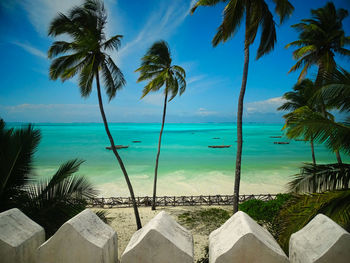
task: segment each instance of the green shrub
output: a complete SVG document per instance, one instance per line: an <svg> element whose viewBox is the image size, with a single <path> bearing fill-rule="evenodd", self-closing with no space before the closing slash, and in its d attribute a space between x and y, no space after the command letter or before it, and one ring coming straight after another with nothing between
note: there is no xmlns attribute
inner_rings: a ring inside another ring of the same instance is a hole
<svg viewBox="0 0 350 263"><path fill-rule="evenodd" d="M261 225L265 227L272 235L276 237L279 231L279 225L275 221L275 219L279 213L284 204L291 198L291 194L278 194L275 199L269 201L265 201L254 199L248 200L239 205L239 210L240 210L246 213L250 216Z"/></svg>

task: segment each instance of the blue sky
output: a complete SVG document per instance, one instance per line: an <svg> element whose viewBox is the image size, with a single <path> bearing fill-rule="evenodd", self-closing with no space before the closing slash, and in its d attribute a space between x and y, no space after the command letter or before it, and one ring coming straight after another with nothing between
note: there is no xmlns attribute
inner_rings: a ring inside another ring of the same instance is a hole
<svg viewBox="0 0 350 263"><path fill-rule="evenodd" d="M111 122L161 122L163 92L153 93L140 101L142 89L145 83L136 83L137 75L134 71L140 64L140 59L153 42L162 39L166 40L170 46L174 63L182 66L187 71L187 90L181 97L177 97L168 105L167 122L235 122L238 96L240 88L243 63L243 28L229 41L215 48L211 47L211 41L222 18L223 5L198 9L194 15L189 15L189 9L193 2L185 0L142 0L137 1L119 0L105 0L105 5L108 11L108 25L106 29L109 36L117 34L123 35L121 49L112 56L125 75L127 84L109 104L105 97L106 115ZM53 17L59 12L65 12L75 5L80 4L82 0L0 0L0 46L1 58L0 115L5 121L36 122L101 122L95 91L86 99L81 98L75 78L65 82L49 80L48 73L50 62L45 55L53 39L47 36L47 28ZM299 73L286 74L295 61L292 57L292 49L284 49L286 44L297 39L297 34L290 26L310 16L310 10L326 5L327 0L292 0L295 10L292 17L285 23L277 28L278 41L273 52L256 61L255 59L258 37L252 47L245 104L244 121L281 122L281 114L276 111L281 102L281 95L291 89ZM333 1L337 8L341 7L350 9L350 4L348 0ZM349 61L337 57L338 63L349 70ZM344 20L345 33L350 34L350 17ZM309 76L315 77L315 69L311 69Z"/></svg>

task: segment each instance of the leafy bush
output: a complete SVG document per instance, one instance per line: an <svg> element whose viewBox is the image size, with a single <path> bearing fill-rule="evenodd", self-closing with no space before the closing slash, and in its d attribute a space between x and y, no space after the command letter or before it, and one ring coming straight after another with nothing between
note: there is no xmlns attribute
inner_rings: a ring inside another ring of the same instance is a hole
<svg viewBox="0 0 350 263"><path fill-rule="evenodd" d="M253 199L246 201L239 205L240 210L246 213L250 216L261 225L265 227L273 236L277 237L279 230L279 226L275 220L281 209L286 202L291 198L291 194L278 194L275 199L269 201L265 201Z"/></svg>

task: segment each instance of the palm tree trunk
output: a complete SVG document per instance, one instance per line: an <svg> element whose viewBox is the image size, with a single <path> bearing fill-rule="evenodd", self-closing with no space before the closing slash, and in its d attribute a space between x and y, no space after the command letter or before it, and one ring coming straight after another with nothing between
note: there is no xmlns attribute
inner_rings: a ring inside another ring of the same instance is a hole
<svg viewBox="0 0 350 263"><path fill-rule="evenodd" d="M314 142L312 137L310 141L312 155L313 165L315 166L316 165L316 161L314 147Z"/></svg>
<svg viewBox="0 0 350 263"><path fill-rule="evenodd" d="M161 140L164 126L166 113L167 101L168 92L166 90L165 95L164 104L163 113L161 130L160 132L158 146L158 150L156 158L155 173L154 180L153 195L152 210L156 210L156 195L157 177L158 167L160 152L161 144Z"/></svg>
<svg viewBox="0 0 350 263"><path fill-rule="evenodd" d="M235 180L234 186L233 207L233 213L238 212L239 198L240 183L241 169L241 164L242 146L243 142L242 137L242 126L243 106L244 98L246 87L248 74L249 58L249 48L250 44L248 40L248 32L250 16L249 13L249 5L246 10L246 20L244 50L244 61L243 74L241 88L238 102L237 123L237 148L236 157Z"/></svg>
<svg viewBox="0 0 350 263"><path fill-rule="evenodd" d="M108 125L103 106L101 92L99 78L99 74L97 70L96 75L96 80L98 97L99 105L100 110L106 132L111 144L111 147L114 154L117 159L126 181L130 194L132 200L135 217L136 219L137 229L141 229L142 227L140 218L132 186L125 167L124 164L115 147L114 141L109 129Z"/></svg>

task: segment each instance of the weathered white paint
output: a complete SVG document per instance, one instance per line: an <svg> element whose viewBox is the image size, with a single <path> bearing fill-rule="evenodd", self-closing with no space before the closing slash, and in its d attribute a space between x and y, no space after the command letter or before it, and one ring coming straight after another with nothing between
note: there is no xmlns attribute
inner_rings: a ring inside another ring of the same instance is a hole
<svg viewBox="0 0 350 263"><path fill-rule="evenodd" d="M14 208L1 213L0 214L0 263L36 263L36 253L37 249L45 240L45 233L43 228L29 218L17 208Z"/></svg>
<svg viewBox="0 0 350 263"><path fill-rule="evenodd" d="M350 262L350 234L328 217L322 214L318 214L315 218L310 221L305 227L291 236L289 246L289 250L290 262L295 263L346 263Z"/></svg>
<svg viewBox="0 0 350 263"><path fill-rule="evenodd" d="M57 232L38 249L38 263L76 263L80 262L89 263L118 263L117 255L118 251L117 246L117 234L111 227L107 225L94 213L90 210L86 209L62 225Z"/></svg>
<svg viewBox="0 0 350 263"><path fill-rule="evenodd" d="M135 233L132 237L121 258L121 263L193 263L193 239L191 233L180 225L169 215L163 211L156 216L146 225Z"/></svg>
<svg viewBox="0 0 350 263"><path fill-rule="evenodd" d="M211 233L209 237L209 258L210 263L260 263L284 263L289 262L287 257L270 233L258 224L244 212L240 211L236 213L219 228Z"/></svg>

